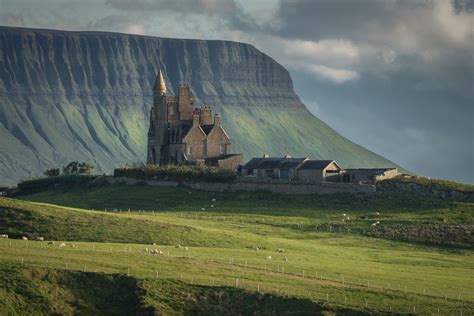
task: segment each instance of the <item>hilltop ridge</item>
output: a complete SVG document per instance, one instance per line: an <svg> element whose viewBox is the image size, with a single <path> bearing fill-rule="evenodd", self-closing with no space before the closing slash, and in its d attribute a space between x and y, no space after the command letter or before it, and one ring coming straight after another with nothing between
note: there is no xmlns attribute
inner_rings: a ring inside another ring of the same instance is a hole
<svg viewBox="0 0 474 316"><path fill-rule="evenodd" d="M383 167L396 166L392 162L346 139L312 114L294 92L292 80L287 70L271 58L250 45L228 41L175 39L101 32L76 32L5 27L0 27L0 103L0 177L3 184L15 183L20 179L38 175L46 169L75 160L88 161L96 165L99 172L110 172L113 168L128 162L137 162L146 160L146 134L148 126L148 113L152 103L152 86L159 67L165 71L169 90L176 94L178 83L185 81L189 83L199 103L208 104L223 115L223 123L231 136L235 152L243 152L247 159L261 154L307 156L317 159L335 159L346 167Z"/></svg>

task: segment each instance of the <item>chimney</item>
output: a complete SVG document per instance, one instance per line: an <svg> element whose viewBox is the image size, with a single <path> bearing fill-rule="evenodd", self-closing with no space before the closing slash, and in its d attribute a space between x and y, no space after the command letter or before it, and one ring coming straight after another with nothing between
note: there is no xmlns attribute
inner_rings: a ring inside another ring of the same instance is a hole
<svg viewBox="0 0 474 316"><path fill-rule="evenodd" d="M200 124L200 112L199 110L195 110L193 114L193 126L199 126Z"/></svg>
<svg viewBox="0 0 474 316"><path fill-rule="evenodd" d="M221 117L219 113L215 113L214 118L214 125L217 126L221 126Z"/></svg>
<svg viewBox="0 0 474 316"><path fill-rule="evenodd" d="M269 158L269 155L267 154L263 154L263 158Z"/></svg>

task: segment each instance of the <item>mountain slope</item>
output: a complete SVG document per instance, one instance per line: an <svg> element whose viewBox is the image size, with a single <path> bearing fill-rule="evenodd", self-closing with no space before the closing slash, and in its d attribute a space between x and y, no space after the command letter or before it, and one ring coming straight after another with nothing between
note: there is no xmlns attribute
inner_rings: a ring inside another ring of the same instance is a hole
<svg viewBox="0 0 474 316"><path fill-rule="evenodd" d="M346 167L395 166L392 162L347 140L310 113L293 90L292 81L287 71L272 59L252 46L237 42L169 39L112 33L90 32L73 32L0 27L0 183L13 183L22 178L40 174L44 169L64 164L72 160L91 161L102 172L109 172L118 165L145 160L149 110L152 102L152 87L158 68L164 69L169 91L176 91L180 81L188 81L199 102L204 102L223 114L223 124L233 140L234 151L245 153L247 159L262 154L304 156L337 160Z"/></svg>

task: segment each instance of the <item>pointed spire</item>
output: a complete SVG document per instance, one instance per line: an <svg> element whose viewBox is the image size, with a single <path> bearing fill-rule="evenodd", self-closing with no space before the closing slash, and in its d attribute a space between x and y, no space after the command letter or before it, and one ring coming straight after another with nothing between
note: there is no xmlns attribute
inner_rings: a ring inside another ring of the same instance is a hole
<svg viewBox="0 0 474 316"><path fill-rule="evenodd" d="M161 69L160 69L157 77L155 83L153 90L156 91L157 91L162 95L166 95L166 84Z"/></svg>

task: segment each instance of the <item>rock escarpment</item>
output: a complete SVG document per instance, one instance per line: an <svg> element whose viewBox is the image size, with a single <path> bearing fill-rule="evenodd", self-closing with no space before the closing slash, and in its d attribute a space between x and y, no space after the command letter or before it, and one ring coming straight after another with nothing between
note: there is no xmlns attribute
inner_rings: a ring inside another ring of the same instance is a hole
<svg viewBox="0 0 474 316"><path fill-rule="evenodd" d="M310 113L293 90L292 81L287 71L271 58L250 45L237 42L171 39L101 32L73 32L0 27L0 183L13 183L22 178L38 175L45 169L75 160L90 161L103 173L128 162L138 162L146 160L146 134L148 126L148 112L152 103L152 86L159 67L165 71L169 91L176 93L178 83L184 81L189 83L199 102L211 105L223 115L223 124L233 140L234 150L245 154L247 158L265 153L277 155L309 156L313 158L337 159L343 166L376 167L394 166L393 163L347 140Z"/></svg>

